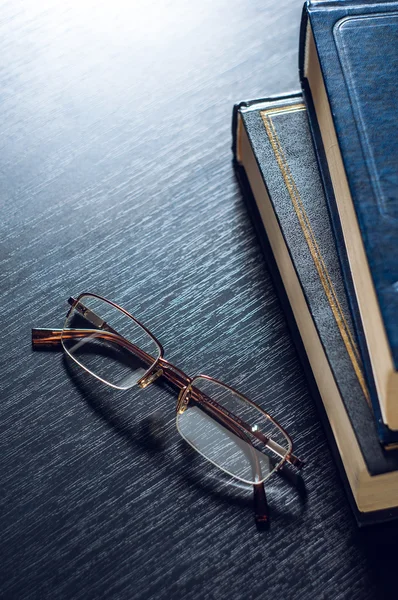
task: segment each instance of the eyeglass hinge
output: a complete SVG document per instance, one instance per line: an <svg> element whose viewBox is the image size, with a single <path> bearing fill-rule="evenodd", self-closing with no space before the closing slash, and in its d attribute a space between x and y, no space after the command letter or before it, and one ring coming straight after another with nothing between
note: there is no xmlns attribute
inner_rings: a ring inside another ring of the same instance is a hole
<svg viewBox="0 0 398 600"><path fill-rule="evenodd" d="M161 376L163 375L163 369L159 369L151 373L146 377L142 378L138 381L138 386L142 389L146 388L148 386Z"/></svg>
<svg viewBox="0 0 398 600"><path fill-rule="evenodd" d="M185 387L180 390L180 391L177 402L177 413L179 414L183 414L183 413L187 408L189 403L190 397L190 393L189 389L188 392Z"/></svg>

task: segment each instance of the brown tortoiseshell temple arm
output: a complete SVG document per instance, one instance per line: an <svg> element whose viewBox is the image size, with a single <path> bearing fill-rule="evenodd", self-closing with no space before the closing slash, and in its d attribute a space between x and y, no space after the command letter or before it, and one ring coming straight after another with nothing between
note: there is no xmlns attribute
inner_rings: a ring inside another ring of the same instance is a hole
<svg viewBox="0 0 398 600"><path fill-rule="evenodd" d="M118 334L103 330L93 330L102 339L115 342L126 349L129 350L149 367L155 364L162 369L162 375L180 390L190 384L191 379L179 369L161 357L156 362L155 358L150 355ZM77 339L87 337L87 329L68 329L32 328L32 347L35 349L56 347L61 344L61 339Z"/></svg>

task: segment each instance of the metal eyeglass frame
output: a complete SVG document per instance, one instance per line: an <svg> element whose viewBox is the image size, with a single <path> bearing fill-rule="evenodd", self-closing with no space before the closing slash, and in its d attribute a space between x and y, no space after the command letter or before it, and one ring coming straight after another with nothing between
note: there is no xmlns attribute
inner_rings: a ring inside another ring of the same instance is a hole
<svg viewBox="0 0 398 600"><path fill-rule="evenodd" d="M71 297L67 300L70 306L67 316L75 309L89 322L94 325L101 334L101 338L118 344L133 354L149 367L136 384L141 388L146 387L162 376L179 391L176 412L180 414L185 411L191 401L198 403L204 408L206 413L230 431L252 446L248 433L272 450L282 460L275 471L280 471L287 462L300 470L304 463L292 453L293 444L289 435L281 425L259 406L232 387L212 377L204 375L189 376L176 366L165 359L163 347L153 334L139 321L124 309L115 303L94 293L82 293L76 298ZM288 451L273 440L267 437L259 430L253 431L252 427L194 386L195 379L199 377L213 382L222 386L255 408L281 430L288 442ZM123 313L137 324L148 334L158 347L159 355L156 360L146 352L122 336L92 311L81 303L80 299L85 296L89 296L105 302ZM64 329L32 328L32 345L34 349L59 346L63 339L83 338L87 336L87 329ZM269 516L263 480L262 483L253 483L255 518L257 525L269 525ZM83 369L111 387L117 387L106 381L88 369L78 361L64 348L64 349ZM266 479L273 474L273 470Z"/></svg>

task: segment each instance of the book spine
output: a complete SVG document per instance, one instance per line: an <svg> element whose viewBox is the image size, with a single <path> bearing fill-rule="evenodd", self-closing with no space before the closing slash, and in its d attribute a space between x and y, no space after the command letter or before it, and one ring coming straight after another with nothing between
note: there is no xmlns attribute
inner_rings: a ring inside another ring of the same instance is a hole
<svg viewBox="0 0 398 600"><path fill-rule="evenodd" d="M243 110L248 109L252 106L256 106L272 102L278 102L302 98L301 92L297 91L292 91L284 94L274 95L259 99L238 102L233 106L232 123L232 145L231 147L233 155L236 159L237 155L238 124L238 119L239 113Z"/></svg>
<svg viewBox="0 0 398 600"><path fill-rule="evenodd" d="M302 10L300 27L299 40L298 65L299 63L299 77L301 82L303 82L304 78L305 52L306 54L306 41L307 33L308 13L307 6L305 3ZM305 100L305 94L304 97Z"/></svg>

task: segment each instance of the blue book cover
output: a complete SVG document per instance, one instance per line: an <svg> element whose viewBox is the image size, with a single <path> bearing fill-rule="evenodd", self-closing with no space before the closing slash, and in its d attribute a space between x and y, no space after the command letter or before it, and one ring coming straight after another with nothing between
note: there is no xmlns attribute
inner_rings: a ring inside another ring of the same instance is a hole
<svg viewBox="0 0 398 600"><path fill-rule="evenodd" d="M304 7L300 46L300 74L313 128L319 128L333 192L327 195L345 283L374 407L379 424L379 434L384 442L394 437L398 427L398 200L397 192L398 150L398 122L395 115L398 98L398 2L387 2L331 0L327 1L308 1Z"/></svg>
<svg viewBox="0 0 398 600"><path fill-rule="evenodd" d="M235 169L269 265L315 400L317 404L356 517L360 524L397 517L398 457L396 450L384 451L379 442L349 309L316 156L312 144L306 109L300 93L238 104L235 108L233 123Z"/></svg>

